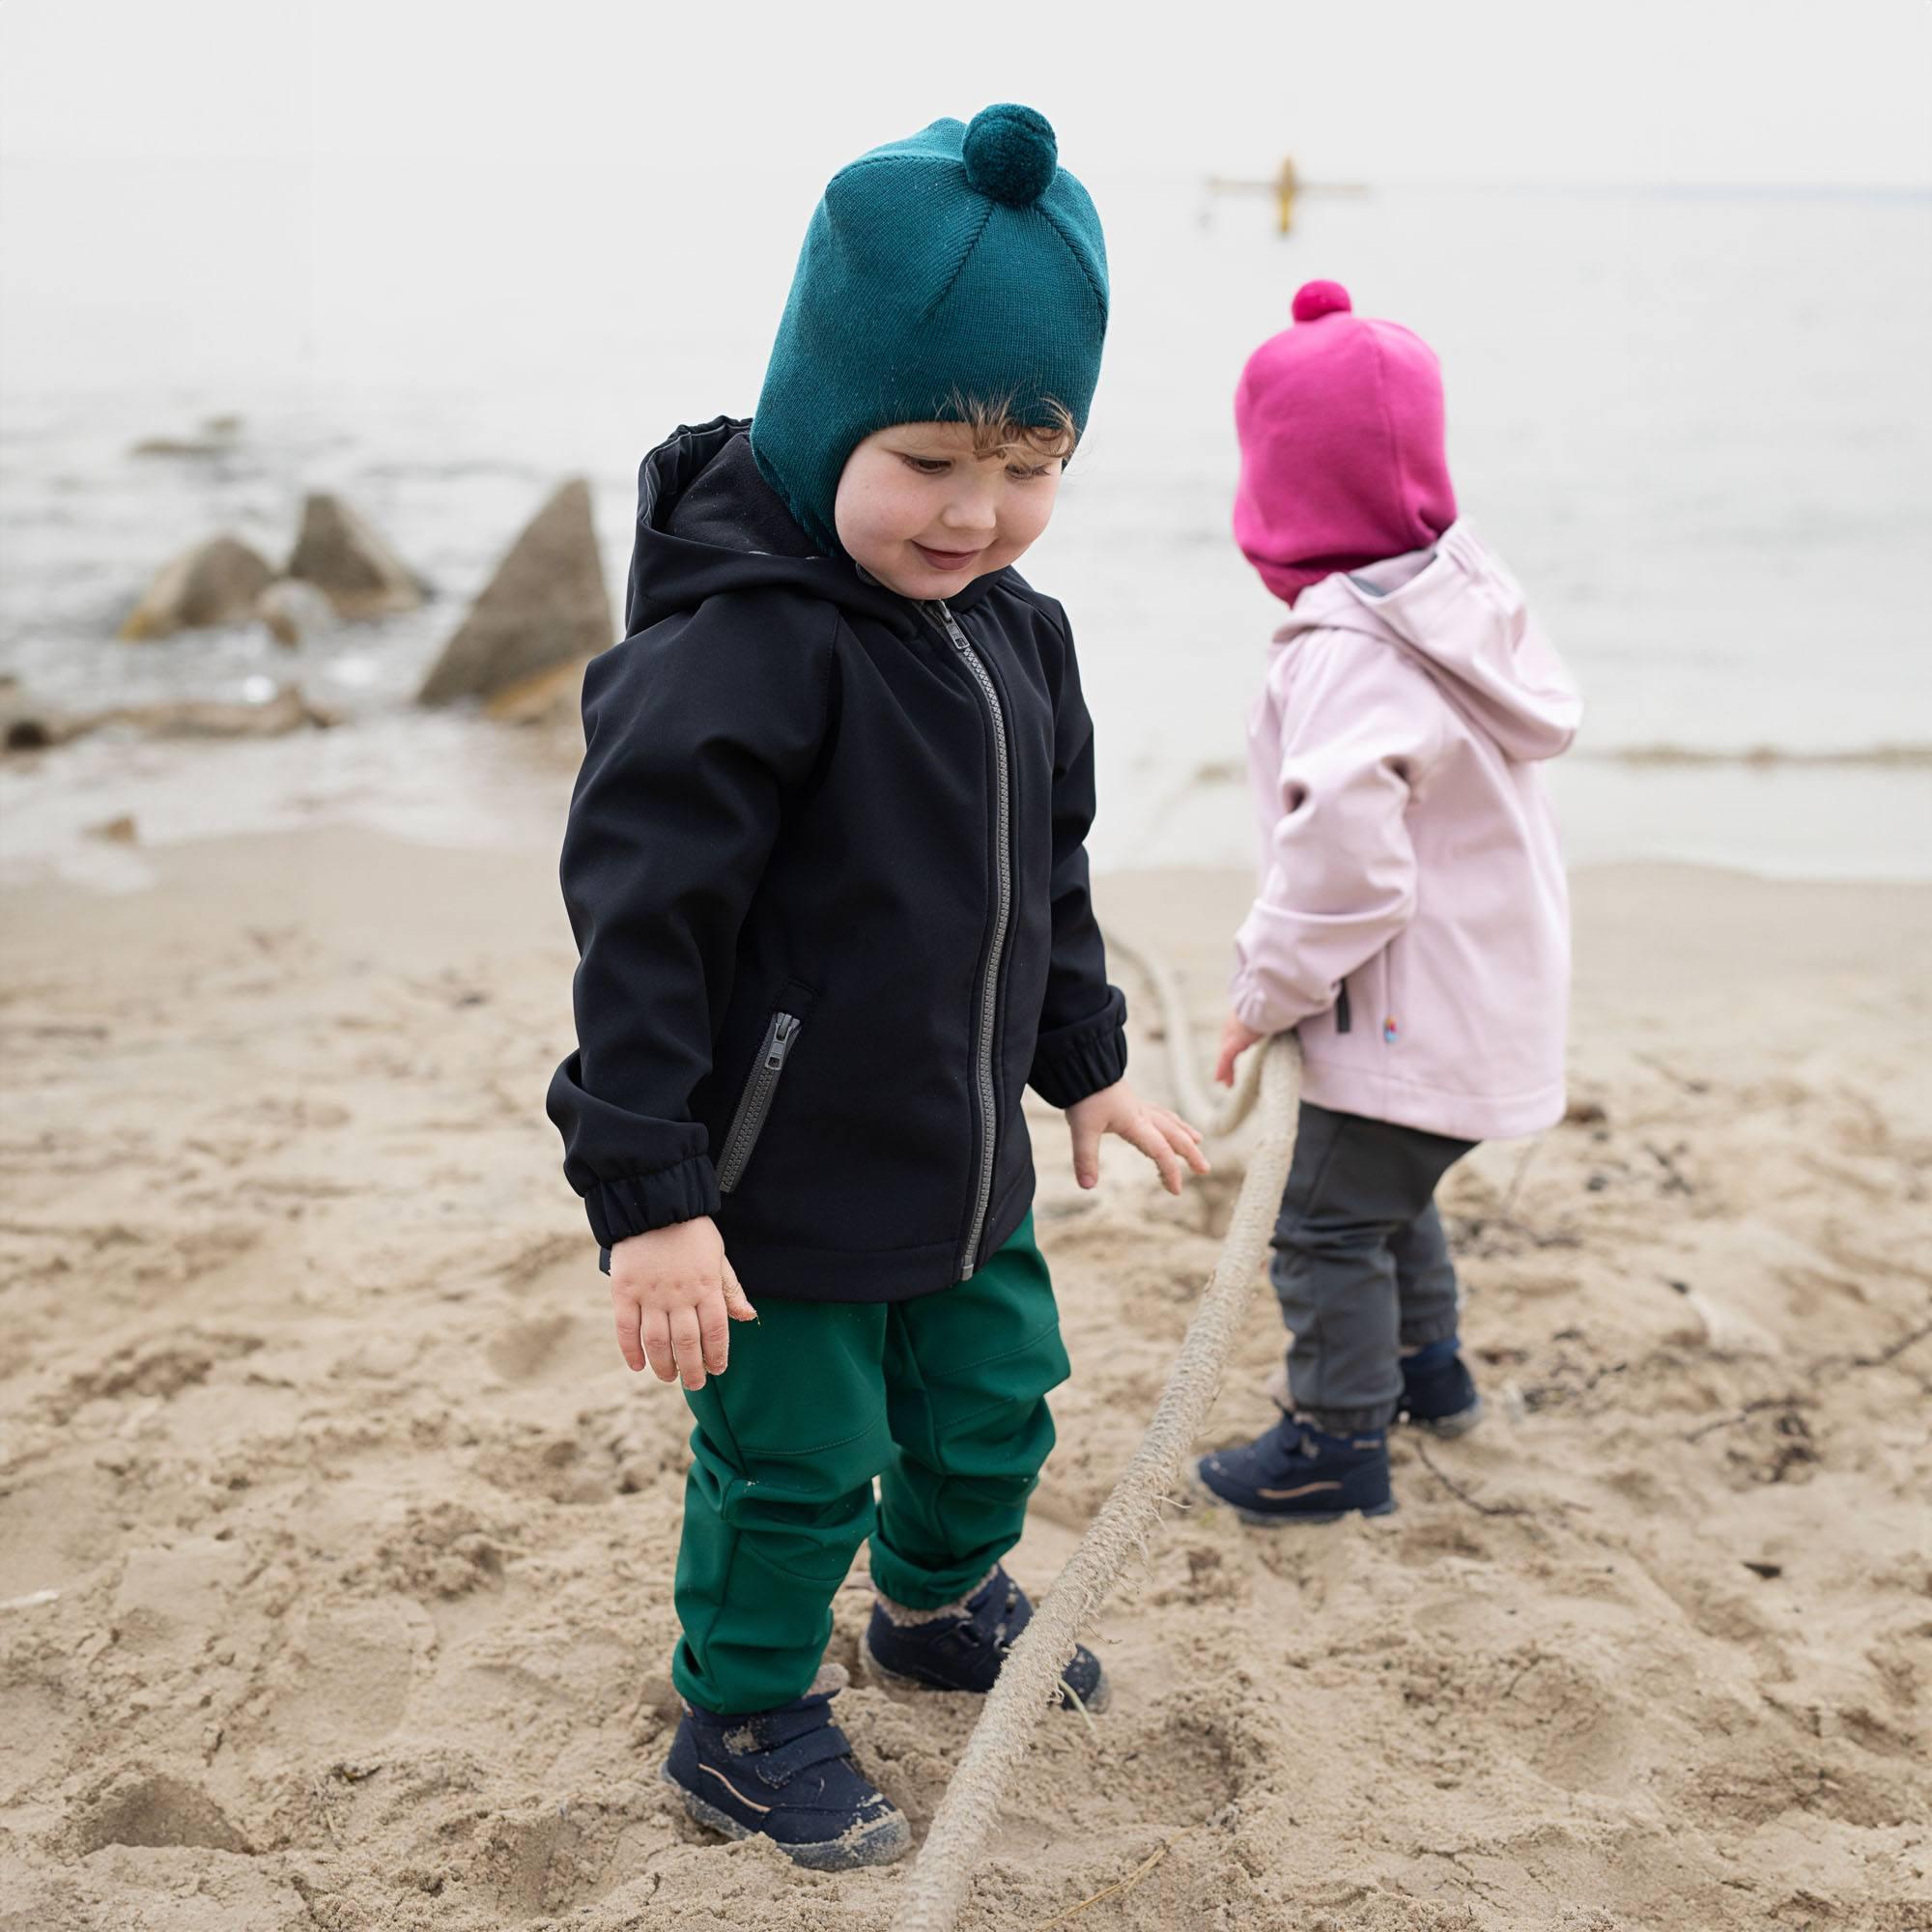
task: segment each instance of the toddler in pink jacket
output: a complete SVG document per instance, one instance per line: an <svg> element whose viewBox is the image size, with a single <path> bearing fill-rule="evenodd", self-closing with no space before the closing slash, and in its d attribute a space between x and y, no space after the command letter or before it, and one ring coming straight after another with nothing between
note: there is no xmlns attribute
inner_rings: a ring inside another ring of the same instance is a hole
<svg viewBox="0 0 1932 1932"><path fill-rule="evenodd" d="M1458 1349L1458 1283L1433 1195L1446 1170L1480 1140L1532 1134L1561 1119L1569 967L1568 891L1540 767L1572 744L1581 702L1513 580L1458 512L1444 449L1441 374L1430 348L1398 324L1355 317L1339 284L1311 282L1294 298L1294 326L1263 345L1246 363L1236 404L1242 461L1234 529L1241 550L1291 611L1273 638L1265 684L1249 720L1250 772L1261 827L1261 887L1236 940L1236 965L1216 1078L1230 1083L1237 1055L1268 1035L1294 1028L1305 1059L1302 1113L1270 1270L1292 1338L1284 1418L1255 1442L1203 1458L1197 1475L1208 1493L1253 1521L1322 1521L1393 1510L1385 1432L1398 1415L1448 1435L1474 1425L1482 1404Z"/></svg>

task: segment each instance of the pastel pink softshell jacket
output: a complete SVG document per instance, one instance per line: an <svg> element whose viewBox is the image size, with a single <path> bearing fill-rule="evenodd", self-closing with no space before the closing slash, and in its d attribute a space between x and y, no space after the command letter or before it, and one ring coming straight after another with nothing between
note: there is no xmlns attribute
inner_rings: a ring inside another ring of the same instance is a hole
<svg viewBox="0 0 1932 1932"><path fill-rule="evenodd" d="M1310 584L1338 570L1352 570L1424 547L1456 521L1457 506L1445 454L1443 394L1438 360L1425 342L1398 324L1353 316L1347 289L1332 281L1314 281L1296 293L1293 326L1263 344L1248 359L1237 386L1235 410L1242 462L1233 524L1236 542L1271 590L1291 604Z"/></svg>
<svg viewBox="0 0 1932 1932"><path fill-rule="evenodd" d="M1262 839L1261 889L1238 933L1232 996L1237 1016L1261 1034L1299 1029L1306 1098L1323 1106L1467 1139L1506 1138L1546 1128L1562 1118L1569 978L1569 895L1540 765L1572 744L1581 701L1510 577L1462 520L1430 547L1352 574L1331 574L1300 591L1273 644L1264 687L1250 716L1250 771Z"/></svg>

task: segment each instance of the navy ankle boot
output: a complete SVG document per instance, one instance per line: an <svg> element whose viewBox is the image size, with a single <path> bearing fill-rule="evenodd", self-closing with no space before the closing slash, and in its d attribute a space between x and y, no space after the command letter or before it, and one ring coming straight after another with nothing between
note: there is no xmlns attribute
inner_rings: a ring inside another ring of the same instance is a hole
<svg viewBox="0 0 1932 1932"><path fill-rule="evenodd" d="M1400 1412L1406 1420L1444 1437L1463 1435L1481 1420L1484 1405L1471 1376L1459 1351L1459 1340L1454 1334L1425 1346L1400 1360L1404 1388Z"/></svg>
<svg viewBox="0 0 1932 1932"><path fill-rule="evenodd" d="M1331 1522L1351 1512L1377 1517L1394 1511L1385 1430L1358 1431L1346 1435L1327 1435L1295 1416L1285 1416L1274 1428L1248 1444L1218 1451L1199 1459L1195 1479L1209 1500L1232 1506L1243 1521L1259 1525Z"/></svg>
<svg viewBox="0 0 1932 1932"><path fill-rule="evenodd" d="M1033 1608L1024 1591L997 1565L989 1577L958 1606L908 1622L881 1603L875 1605L864 1644L868 1666L882 1678L912 1688L985 1692L991 1690L1009 1648L1033 1617ZM1062 1684L1089 1713L1105 1710L1110 1690L1098 1660L1082 1645L1062 1673Z"/></svg>
<svg viewBox="0 0 1932 1932"><path fill-rule="evenodd" d="M800 1865L826 1871L886 1863L902 1856L912 1843L909 1822L853 1765L849 1741L828 1714L833 1690L815 1688L809 1694L781 1707L744 1715L719 1715L688 1706L660 1776L681 1794L687 1810L696 1821L736 1839L766 1835Z"/></svg>

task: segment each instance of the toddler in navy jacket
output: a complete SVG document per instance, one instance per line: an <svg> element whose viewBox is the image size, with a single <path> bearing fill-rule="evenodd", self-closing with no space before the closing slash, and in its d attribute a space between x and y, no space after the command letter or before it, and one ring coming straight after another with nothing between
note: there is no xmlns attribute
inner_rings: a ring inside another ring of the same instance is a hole
<svg viewBox="0 0 1932 1932"><path fill-rule="evenodd" d="M687 1707L664 1772L696 1817L733 1835L768 1834L803 1864L883 1862L908 1844L905 1818L855 1768L820 1669L834 1597L867 1537L877 1602L866 1644L867 1666L907 1686L985 1691L1031 1607L1001 1566L1054 1435L1044 1395L1068 1373L1047 1271L1032 1237L1033 1165L1020 1097L1027 1085L1067 1112L1080 1183L1094 1184L1100 1136L1117 1132L1155 1160L1170 1190L1206 1166L1195 1131L1125 1084L1124 1001L1108 982L1083 843L1094 810L1093 735L1065 614L1010 567L1044 529L1095 384L1108 302L1098 217L1037 113L1004 105L869 153L835 177L812 219L754 418L681 429L643 461L624 642L590 665L583 693L587 748L566 832L562 883L581 954L575 1000L580 1046L555 1073L548 1104L608 1266L624 1358L682 1383L696 1423L677 1571L675 1681ZM1082 1649L1064 1683L1091 1710L1106 1699L1099 1663Z"/></svg>

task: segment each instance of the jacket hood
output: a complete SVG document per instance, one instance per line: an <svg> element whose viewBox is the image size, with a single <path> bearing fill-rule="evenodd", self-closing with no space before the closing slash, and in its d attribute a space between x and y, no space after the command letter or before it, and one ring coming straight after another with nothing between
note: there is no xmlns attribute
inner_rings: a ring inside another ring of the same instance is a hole
<svg viewBox="0 0 1932 1932"><path fill-rule="evenodd" d="M864 573L846 555L823 555L761 473L751 447L750 420L721 416L697 427L682 426L643 458L639 470L636 535L624 608L627 638L722 592L786 587L913 634L921 621L915 604ZM947 602L954 609L969 609L1005 571L980 578Z"/></svg>
<svg viewBox="0 0 1932 1932"><path fill-rule="evenodd" d="M1531 762L1560 755L1574 741L1581 717L1581 697L1563 664L1527 610L1521 589L1480 542L1466 519L1454 523L1432 547L1321 581L1298 599L1289 619L1274 635L1279 647L1315 629L1348 629L1382 639L1409 655L1434 678L1448 698L1512 758Z"/></svg>

